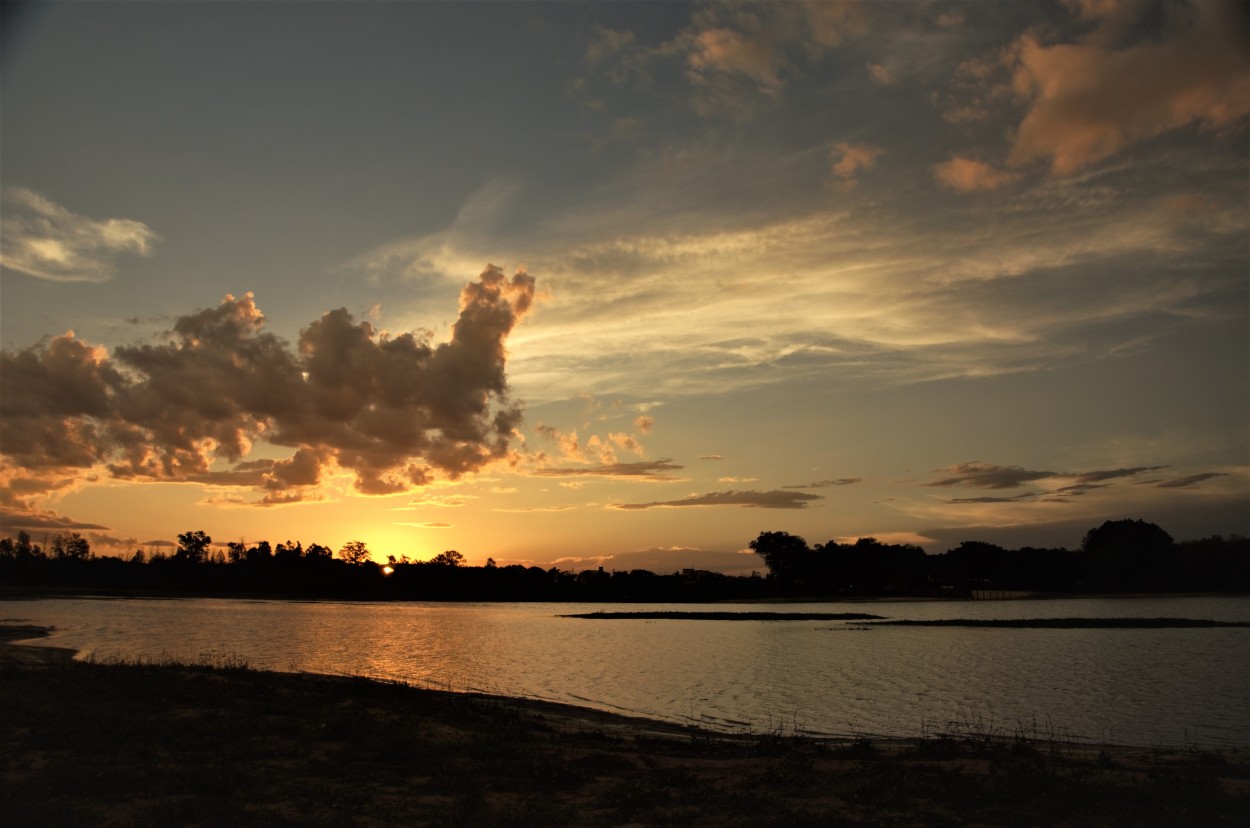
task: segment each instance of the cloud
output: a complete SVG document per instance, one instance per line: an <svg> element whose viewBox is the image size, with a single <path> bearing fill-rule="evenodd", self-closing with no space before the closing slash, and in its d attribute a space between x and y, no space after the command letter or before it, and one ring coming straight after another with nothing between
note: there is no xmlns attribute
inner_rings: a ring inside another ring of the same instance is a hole
<svg viewBox="0 0 1250 828"><path fill-rule="evenodd" d="M362 494L387 494L409 490L439 477L453 479L498 460L515 460L510 444L522 414L509 403L504 341L532 304L535 280L521 271L510 279L492 265L461 291L459 315L449 341L435 345L415 335L385 336L342 309L328 312L302 330L296 349L264 330L265 319L251 295L226 297L218 307L178 318L164 342L117 347L111 356L76 339L71 332L16 352L0 352L4 391L0 398L0 442L7 468L29 474L84 474L102 467L113 477L254 486L265 495L260 505L275 505L305 498L295 493L320 485L327 474L348 471ZM258 441L295 450L288 458L240 463ZM238 463L228 472L214 469L220 460Z"/></svg>
<svg viewBox="0 0 1250 828"><path fill-rule="evenodd" d="M1006 503L1032 500L1036 498L1037 494L1033 492L1025 492L1014 495L997 497L993 496L987 496L967 498L956 498L944 501L953 504L965 504Z"/></svg>
<svg viewBox="0 0 1250 828"><path fill-rule="evenodd" d="M591 435L583 445L576 430L565 431L540 423L535 427L539 434L558 445L562 459L582 463L589 462L591 457L595 458L601 466L613 466L619 463L617 453L618 449L641 457L646 451L639 439L633 435L623 432L609 432L604 435ZM649 429L651 418L642 416L643 424Z"/></svg>
<svg viewBox="0 0 1250 828"><path fill-rule="evenodd" d="M1113 479L1136 476L1144 472L1157 471L1166 468L1166 466L1141 466L1106 470L1102 470L1078 473L1074 475L1077 485L1085 485Z"/></svg>
<svg viewBox="0 0 1250 828"><path fill-rule="evenodd" d="M697 84L707 83L709 75L716 73L737 74L748 78L755 83L758 91L763 94L772 95L783 85L779 75L781 57L769 42L749 37L740 32L722 28L700 31L694 36L693 47L687 58L691 81Z"/></svg>
<svg viewBox="0 0 1250 828"><path fill-rule="evenodd" d="M1080 472L1063 472L1027 470L1020 467L989 464L974 461L936 470L939 473L948 473L952 476L923 485L931 487L963 486L976 488L995 489L1015 488L1034 481L1062 478L1070 478L1074 483L1054 489L1056 493L1071 494L1080 494L1088 490L1106 487L1105 481L1134 477L1142 473L1163 469L1167 466L1142 466ZM1004 502L1029 497L1025 494L1002 498L969 498L950 501L960 503L987 502Z"/></svg>
<svg viewBox="0 0 1250 828"><path fill-rule="evenodd" d="M621 53L630 50L635 46L636 38L632 32L615 30L602 27L597 27L595 32L585 50L585 58L588 64L596 64Z"/></svg>
<svg viewBox="0 0 1250 828"><path fill-rule="evenodd" d="M142 222L125 219L94 220L73 213L30 189L9 186L0 191L0 201L5 206L0 221L0 263L6 268L41 279L58 282L101 282L110 280L117 271L117 258L126 255L150 256L160 237Z"/></svg>
<svg viewBox="0 0 1250 828"><path fill-rule="evenodd" d="M886 66L876 63L867 63L866 67L872 80L881 85L891 85L895 82L892 73Z"/></svg>
<svg viewBox="0 0 1250 828"><path fill-rule="evenodd" d="M523 513L543 513L569 511L578 507L565 504L558 506L522 507L510 508L496 508L491 511L502 513L520 514Z"/></svg>
<svg viewBox="0 0 1250 828"><path fill-rule="evenodd" d="M372 279L400 278L406 281L460 279L462 274L476 268L487 255L485 251L498 236L508 210L516 201L522 184L514 179L496 178L488 181L466 198L452 223L441 231L414 238L406 238L381 245L355 257L344 265L347 270L359 272Z"/></svg>
<svg viewBox="0 0 1250 828"><path fill-rule="evenodd" d="M806 508L812 501L823 500L821 496L795 492L777 491L730 491L701 494L693 494L681 499L672 501L658 501L646 503L612 504L609 508L621 510L640 510L654 508L731 506L738 507L777 509L797 509Z"/></svg>
<svg viewBox="0 0 1250 828"><path fill-rule="evenodd" d="M1136 143L1192 125L1212 130L1227 126L1250 114L1250 51L1246 48L1244 21L1233 3L1201 2L1174 7L1161 32L1153 32L1130 45L1118 46L1125 33L1123 9L1108 3L1083 3L1080 12L1087 20L1113 20L1114 31L1102 25L1077 42L1046 45L1036 32L1025 33L1014 46L1013 88L1029 108L1016 130L1007 162L1015 167L1044 160L1055 175L1068 175L1115 154Z"/></svg>
<svg viewBox="0 0 1250 828"><path fill-rule="evenodd" d="M850 478L829 479L802 484L786 485L781 488L785 489L795 489L822 488L857 484L863 482L863 478L854 477Z"/></svg>
<svg viewBox="0 0 1250 828"><path fill-rule="evenodd" d="M739 7L717 4L696 8L689 24L672 38L654 46L642 45L635 33L598 27L590 37L584 55L587 76L575 78L569 87L576 98L593 110L606 109L604 98L589 91L594 77L604 77L617 87L632 86L653 91L667 78L655 77L675 67L691 90L691 103L696 113L705 117L728 117L744 121L754 116L762 103L778 101L790 78L851 37L863 34L868 27L862 5L850 0L808 0L798 3L761 4Z"/></svg>
<svg viewBox="0 0 1250 828"><path fill-rule="evenodd" d="M466 506L473 500L477 499L477 495L431 495L410 501L407 505L395 509L404 511L431 508L458 508Z"/></svg>
<svg viewBox="0 0 1250 828"><path fill-rule="evenodd" d="M947 473L952 476L923 485L931 487L965 486L977 488L996 489L1015 488L1033 481L1061 476L1056 472L1027 470L1017 466L1002 466L974 461L958 464L934 471L941 473Z"/></svg>
<svg viewBox="0 0 1250 828"><path fill-rule="evenodd" d="M962 192L986 191L998 189L1014 182L1019 177L1014 173L1000 170L987 163L956 155L953 155L947 160L934 166L934 175L938 182L949 189Z"/></svg>
<svg viewBox="0 0 1250 828"><path fill-rule="evenodd" d="M35 532L40 531L49 531L54 532L84 530L106 530L112 528L99 524L76 521L49 511L36 511L28 512L0 509L0 535L13 536L19 531Z"/></svg>
<svg viewBox="0 0 1250 828"><path fill-rule="evenodd" d="M683 468L683 466L671 463L669 459L660 460L605 464L584 467L548 468L534 472L535 476L550 477L575 477L586 476L638 480L672 481L679 479L665 473Z"/></svg>
<svg viewBox="0 0 1250 828"><path fill-rule="evenodd" d="M830 154L831 170L836 186L842 189L853 189L857 184L860 171L871 169L875 166L876 160L884 151L881 147L865 144L854 144L846 142L839 142L834 144Z"/></svg>
<svg viewBox="0 0 1250 828"><path fill-rule="evenodd" d="M1227 476L1227 474L1222 472L1206 472L1163 481L1155 484L1157 488L1184 488L1189 487L1213 478Z"/></svg>

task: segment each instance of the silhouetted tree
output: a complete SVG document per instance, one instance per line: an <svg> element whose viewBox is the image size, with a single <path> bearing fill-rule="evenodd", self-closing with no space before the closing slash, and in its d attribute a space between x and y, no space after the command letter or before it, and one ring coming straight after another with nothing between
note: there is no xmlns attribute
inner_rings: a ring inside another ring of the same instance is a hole
<svg viewBox="0 0 1250 828"><path fill-rule="evenodd" d="M305 558L312 560L327 560L333 557L332 551L326 546L314 543L309 546L305 553Z"/></svg>
<svg viewBox="0 0 1250 828"><path fill-rule="evenodd" d="M14 548L15 557L19 558L24 558L37 557L40 553L39 548L31 543L30 535L24 531L19 531Z"/></svg>
<svg viewBox="0 0 1250 828"><path fill-rule="evenodd" d="M287 565L296 564L302 559L304 553L301 542L293 542L288 540L284 543L279 543L274 552L274 558L276 562Z"/></svg>
<svg viewBox="0 0 1250 828"><path fill-rule="evenodd" d="M199 530L191 532L186 532L178 535L178 547L174 556L175 560L185 561L191 563L202 563L206 558L208 549L212 541L211 537Z"/></svg>
<svg viewBox="0 0 1250 828"><path fill-rule="evenodd" d="M262 540L246 550L245 557L246 564L254 565L263 565L271 561L273 556L270 543L266 540Z"/></svg>
<svg viewBox="0 0 1250 828"><path fill-rule="evenodd" d="M1082 542L1081 549L1088 562L1090 585L1096 588L1119 589L1149 589L1163 587L1173 563L1175 544L1171 535L1155 524L1140 520L1116 520L1107 522L1087 532Z"/></svg>
<svg viewBox="0 0 1250 828"><path fill-rule="evenodd" d="M435 556L429 563L439 566L458 567L464 564L464 556L456 550L447 550Z"/></svg>
<svg viewBox="0 0 1250 828"><path fill-rule="evenodd" d="M72 532L67 534L59 534L54 538L55 557L63 559L85 560L91 556L90 543L77 532Z"/></svg>
<svg viewBox="0 0 1250 828"><path fill-rule="evenodd" d="M749 548L763 559L773 577L785 584L789 584L801 580L812 552L803 538L783 531L761 532L757 538L749 543Z"/></svg>
<svg viewBox="0 0 1250 828"><path fill-rule="evenodd" d="M338 553L340 558L347 563L353 565L361 564L369 560L369 554L366 543L362 541L355 540L345 543Z"/></svg>

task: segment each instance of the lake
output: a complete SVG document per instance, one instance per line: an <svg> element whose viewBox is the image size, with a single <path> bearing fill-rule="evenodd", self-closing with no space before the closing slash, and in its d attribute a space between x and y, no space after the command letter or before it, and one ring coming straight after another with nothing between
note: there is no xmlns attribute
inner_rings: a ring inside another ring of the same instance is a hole
<svg viewBox="0 0 1250 828"><path fill-rule="evenodd" d="M56 627L47 643L77 649L81 657L197 660L209 654L240 656L256 668L370 676L459 691L477 691L570 703L598 709L719 729L843 736L915 737L954 726L962 731L1049 736L1136 746L1250 747L1250 628L1148 629L1049 629L882 627L836 621L590 620L559 617L564 614L599 611L682 610L809 612L868 612L894 619L1092 617L1168 617L1250 622L1250 597L1157 597L994 601L945 601L747 605L306 602L211 599L39 599L2 602L0 617Z"/></svg>

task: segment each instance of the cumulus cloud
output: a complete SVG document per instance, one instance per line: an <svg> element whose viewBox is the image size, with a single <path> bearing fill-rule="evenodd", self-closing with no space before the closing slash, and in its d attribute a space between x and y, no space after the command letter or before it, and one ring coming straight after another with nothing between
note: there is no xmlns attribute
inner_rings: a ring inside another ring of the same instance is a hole
<svg viewBox="0 0 1250 828"><path fill-rule="evenodd" d="M603 435L593 434L583 444L576 430L566 431L541 423L536 426L537 433L558 445L561 459L572 462L585 463L597 461L600 467L610 467L619 465L618 451L625 451L640 457L645 454L644 446L637 436L624 432L609 432ZM648 431L653 419L643 415L634 421L643 433ZM591 401L590 410L598 409L599 404ZM545 455L539 455L539 459L546 460Z"/></svg>
<svg viewBox="0 0 1250 828"><path fill-rule="evenodd" d="M1014 45L1012 85L1018 96L1027 101L1028 110L1015 132L1007 162L1016 166L1044 160L1055 175L1068 175L1119 152L1131 145L1193 124L1207 129L1224 127L1250 114L1250 54L1244 38L1244 21L1234 3L1204 2L1175 6L1163 31L1145 36L1128 45L1120 45L1134 8L1125 3L1085 2L1078 5L1080 16L1101 24L1077 42L1046 44L1036 32L1025 33Z"/></svg>
<svg viewBox="0 0 1250 828"><path fill-rule="evenodd" d="M995 190L1014 182L1018 176L1014 173L998 169L988 163L953 154L948 160L934 166L934 175L938 182L949 189L961 192L969 192Z"/></svg>
<svg viewBox="0 0 1250 828"><path fill-rule="evenodd" d="M728 490L730 491L693 494L681 499L669 501L657 501L646 503L628 503L612 504L609 508L621 510L640 510L653 508L730 506L737 507L779 509L797 509L806 508L811 502L824 499L820 496L798 492L778 491Z"/></svg>
<svg viewBox="0 0 1250 828"><path fill-rule="evenodd" d="M0 191L0 201L3 205L3 216L0 220L0 263L6 268L45 280L60 282L102 282L111 279L117 271L117 259L125 255L150 256L159 238L153 230L140 221L118 218L97 220L78 215L29 189L9 186Z"/></svg>
<svg viewBox="0 0 1250 828"><path fill-rule="evenodd" d="M494 461L512 458L510 442L522 414L508 399L505 340L533 301L534 280L522 271L510 279L492 265L460 293L460 313L449 341L435 345L415 335L386 336L342 309L328 312L302 330L296 347L263 330L265 319L251 295L226 297L218 307L179 317L164 342L118 347L110 355L66 333L21 351L0 353L4 392L0 397L0 438L10 491L19 474L51 480L101 469L118 478L255 486L266 505L293 502L321 483L328 472L347 470L362 494L387 494L408 490L440 477L454 479ZM295 449L289 457L268 461L245 461L256 442ZM219 460L235 464L226 472L215 467Z"/></svg>

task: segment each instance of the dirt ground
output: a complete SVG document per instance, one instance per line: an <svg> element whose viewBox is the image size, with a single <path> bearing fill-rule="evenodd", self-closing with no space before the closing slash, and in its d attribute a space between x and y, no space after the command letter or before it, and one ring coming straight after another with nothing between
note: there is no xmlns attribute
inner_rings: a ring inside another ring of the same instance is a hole
<svg viewBox="0 0 1250 828"><path fill-rule="evenodd" d="M37 627L0 627L0 818L9 826L91 825L732 826L1250 825L1250 756L1245 752L1130 750L981 735L932 735L914 740L823 742L778 733L730 736L555 704L433 691L362 679L260 672L241 665L101 664L74 662L69 651L2 643L43 634Z"/></svg>

